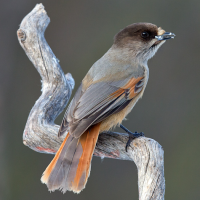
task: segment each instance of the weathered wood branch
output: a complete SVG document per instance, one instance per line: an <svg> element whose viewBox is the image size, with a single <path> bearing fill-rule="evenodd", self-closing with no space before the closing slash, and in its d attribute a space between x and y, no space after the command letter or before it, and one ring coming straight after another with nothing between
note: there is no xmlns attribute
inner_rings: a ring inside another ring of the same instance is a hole
<svg viewBox="0 0 200 200"><path fill-rule="evenodd" d="M56 118L66 106L71 95L71 92L74 86L74 81L70 73L64 75L62 70L56 57L47 43L44 37L44 32L50 21L50 20L42 4L38 4L22 21L20 27L17 32L18 39L20 44L31 61L39 73L42 79L42 93L40 97L36 102L29 115L23 135L23 143L30 148L38 152L54 154L58 149L64 138L64 135L61 139L57 137L59 126L53 123ZM165 187L164 170L164 153L161 146L154 140L149 138L143 137L134 140L126 153L125 147L128 137L126 133L105 132L100 134L95 150L94 155L103 157L134 161L138 169L139 200L163 200L164 198Z"/></svg>

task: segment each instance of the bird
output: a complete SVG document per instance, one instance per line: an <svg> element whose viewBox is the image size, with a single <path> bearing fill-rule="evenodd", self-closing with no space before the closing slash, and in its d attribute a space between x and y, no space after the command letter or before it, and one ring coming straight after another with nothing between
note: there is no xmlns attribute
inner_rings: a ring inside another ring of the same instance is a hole
<svg viewBox="0 0 200 200"><path fill-rule="evenodd" d="M58 137L67 134L55 156L44 172L41 178L41 182L47 185L49 191L61 190L64 194L67 191L72 191L79 194L85 187L90 173L92 156L100 133L112 129L118 125L129 133L130 137L125 149L130 145L131 134L133 138L144 135L139 133L132 134L121 124L123 120L132 109L140 98L142 97L148 81L149 75L149 69L147 63L149 59L153 57L162 44L168 39L174 38L175 34L168 32L153 24L144 22L146 23L135 23L128 26L121 30L115 35L113 44L109 50L98 60L91 67L81 83L66 111L58 133Z"/></svg>

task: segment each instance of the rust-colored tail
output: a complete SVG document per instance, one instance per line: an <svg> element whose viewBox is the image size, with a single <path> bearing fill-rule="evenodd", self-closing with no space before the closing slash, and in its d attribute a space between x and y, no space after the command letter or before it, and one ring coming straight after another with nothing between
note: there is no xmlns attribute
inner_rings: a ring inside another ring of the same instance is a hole
<svg viewBox="0 0 200 200"><path fill-rule="evenodd" d="M90 167L93 153L99 135L100 123L91 127L85 132L82 134L80 138L75 138L68 133L65 139L59 149L54 158L44 172L41 179L42 183L45 183L50 191L55 191L53 190L59 189L63 191L63 193L67 191L72 191L78 193L83 189L84 189L88 179L90 171Z"/></svg>

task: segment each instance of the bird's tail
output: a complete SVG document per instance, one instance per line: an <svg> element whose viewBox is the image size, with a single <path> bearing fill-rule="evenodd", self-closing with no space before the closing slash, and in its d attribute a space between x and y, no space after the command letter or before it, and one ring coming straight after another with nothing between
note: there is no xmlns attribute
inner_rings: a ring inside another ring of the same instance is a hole
<svg viewBox="0 0 200 200"><path fill-rule="evenodd" d="M78 193L85 188L86 183L90 173L90 169L91 161L98 137L100 128L100 124L96 124L88 129L87 131L82 134L80 138L75 138L68 133L65 139L61 145L54 158L44 172L41 178L41 182L46 184L50 192L58 189L64 192L68 191L72 191Z"/></svg>

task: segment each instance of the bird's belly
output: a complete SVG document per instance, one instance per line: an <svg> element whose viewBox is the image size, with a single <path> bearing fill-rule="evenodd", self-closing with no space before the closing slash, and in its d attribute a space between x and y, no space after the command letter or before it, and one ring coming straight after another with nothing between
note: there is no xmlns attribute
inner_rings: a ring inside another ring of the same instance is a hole
<svg viewBox="0 0 200 200"><path fill-rule="evenodd" d="M100 132L107 131L111 129L116 127L117 125L121 124L121 123L133 108L137 101L142 97L142 93L141 93L137 95L125 108L117 113L114 114L105 119L101 122L100 131Z"/></svg>

